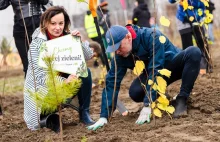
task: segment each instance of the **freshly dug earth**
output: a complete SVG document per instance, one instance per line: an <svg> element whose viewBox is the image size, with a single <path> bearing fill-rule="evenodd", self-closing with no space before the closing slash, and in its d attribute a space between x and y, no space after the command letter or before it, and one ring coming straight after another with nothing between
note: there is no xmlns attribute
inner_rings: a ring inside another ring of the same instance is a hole
<svg viewBox="0 0 220 142"><path fill-rule="evenodd" d="M135 77L129 73L126 76L122 83L119 97L124 103L129 110L129 115L125 117L122 116L116 111L110 123L104 127L95 131L90 131L86 129L84 125L78 122L78 115L76 111L69 109L63 109L63 120L65 123L63 135L64 141L74 142L87 139L87 141L102 142L119 142L142 141L169 141L176 142L185 141L183 142L194 141L214 142L220 141L220 82L219 78L220 74L220 60L219 62L220 55L218 47L213 47L214 66L215 64L214 72L210 75L199 76L196 82L188 104L188 116L177 119L171 119L167 114L163 114L163 118L158 118L154 121L152 120L150 124L145 124L140 126L135 124L136 119L138 118L140 109L142 104L138 104L132 101L128 96L128 92L131 82ZM0 121L0 141L5 142L15 142L22 141L20 142L41 141L60 141L59 135L45 128L38 131L31 131L27 129L23 119L23 96L21 91L16 94L8 94L3 98L4 106L4 119ZM98 120L100 110L102 86L98 86L93 89L93 93L91 105L91 113L93 119ZM168 93L174 97L178 93L180 85L180 81L168 87Z"/></svg>

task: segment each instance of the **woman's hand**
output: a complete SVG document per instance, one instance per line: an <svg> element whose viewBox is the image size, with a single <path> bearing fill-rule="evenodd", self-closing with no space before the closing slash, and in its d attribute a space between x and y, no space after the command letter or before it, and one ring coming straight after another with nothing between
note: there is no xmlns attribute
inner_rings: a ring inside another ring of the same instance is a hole
<svg viewBox="0 0 220 142"><path fill-rule="evenodd" d="M73 36L77 36L81 37L80 32L77 30L75 30L71 32L72 37Z"/></svg>
<svg viewBox="0 0 220 142"><path fill-rule="evenodd" d="M73 75L69 75L69 77L63 82L68 83L69 83L76 79L78 79L78 77L76 75L72 74Z"/></svg>

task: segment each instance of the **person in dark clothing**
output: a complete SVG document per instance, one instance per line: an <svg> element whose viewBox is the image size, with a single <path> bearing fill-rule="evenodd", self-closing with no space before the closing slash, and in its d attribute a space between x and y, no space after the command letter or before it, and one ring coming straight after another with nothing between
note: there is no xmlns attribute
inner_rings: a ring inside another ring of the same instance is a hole
<svg viewBox="0 0 220 142"><path fill-rule="evenodd" d="M13 35L15 40L15 44L17 48L19 54L21 58L23 65L23 70L26 76L28 65L27 53L29 46L28 44L31 42L31 36L34 31L38 26L39 28L40 18L40 17L42 13L42 6L47 4L50 1L48 0L0 0L0 10L4 10L5 9L11 4L14 12L14 18ZM25 29L25 25L27 29L27 34L26 36ZM23 18L24 18L25 24L24 26ZM28 42L27 38L28 39L30 40ZM20 8L21 6L21 10Z"/></svg>
<svg viewBox="0 0 220 142"><path fill-rule="evenodd" d="M137 6L133 11L132 22L134 24L141 27L150 27L150 25L149 21L151 17L151 15L149 11L148 6L144 1L145 0L136 0L138 5Z"/></svg>
<svg viewBox="0 0 220 142"><path fill-rule="evenodd" d="M110 29L111 25L109 10L107 8L108 4L109 3L105 1L103 2L99 5L103 13L103 16L98 6L97 10L99 25L103 28L104 32L104 36L105 35L108 29L108 26ZM107 24L106 26L105 19L107 23Z"/></svg>
<svg viewBox="0 0 220 142"><path fill-rule="evenodd" d="M177 118L187 113L187 101L193 88L194 84L199 72L200 66L201 55L201 51L197 47L191 46L184 50L182 50L173 45L172 42L159 31L157 29L154 34L154 29L150 28L143 27L139 27L135 25L128 25L125 27L117 25L112 26L106 34L106 39L108 42L108 47L106 52L115 52L115 59L117 64L115 66L114 60L111 61L111 68L108 72L106 76L106 85L102 93L102 100L100 118L96 123L88 127L88 129L96 130L106 124L108 119L116 108L116 106L113 107L112 103L116 104L120 87L121 82L125 75L126 75L127 69L133 69L135 65L135 62L139 60L144 62L145 66L145 71L138 77L133 81L129 90L129 95L133 101L138 102L142 102L144 105L136 122L138 124L143 124L146 122L150 122L151 110L150 102L147 95L145 91L152 94L152 101L156 101L157 97L156 93L153 89L151 92L151 85L148 84L148 81L159 76L164 79L167 84L168 85L180 79L182 79L181 87L179 93L176 98L175 109L173 117ZM163 70L161 69L166 69L172 72L170 78L161 75L159 70ZM159 39L160 36L162 36L166 39L164 43L161 43ZM146 90L141 87L146 87ZM115 97L113 99L113 93ZM117 71L114 69L117 68ZM116 83L116 86L113 84Z"/></svg>

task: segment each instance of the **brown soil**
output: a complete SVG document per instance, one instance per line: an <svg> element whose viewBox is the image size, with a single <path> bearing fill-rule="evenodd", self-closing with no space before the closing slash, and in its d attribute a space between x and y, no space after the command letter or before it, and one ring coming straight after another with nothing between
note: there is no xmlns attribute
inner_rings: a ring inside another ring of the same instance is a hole
<svg viewBox="0 0 220 142"><path fill-rule="evenodd" d="M218 47L213 47L214 66L215 64L214 72L210 75L199 76L194 87L189 103L188 115L182 118L171 120L168 115L164 114L163 118L156 118L156 121L151 121L151 123L139 126L134 123L139 115L139 110L142 104L136 104L129 99L128 92L129 87L134 76L128 73L121 86L120 97L130 112L128 116L124 117L122 116L116 111L113 118L110 123L103 128L99 129L96 131L90 131L86 129L84 125L78 122L78 114L73 110L67 109L63 110L64 116L64 122L68 124L64 129L63 137L65 141L73 142L81 140L84 135L88 141L103 142L152 141L168 141L177 142L182 141L186 142L191 141L198 141L211 142L220 141L220 82L219 78L220 74L220 62L219 60L220 56ZM22 92L19 92L15 95L8 95L3 99L4 105L4 119L0 121L0 141L5 142L15 142L22 141L20 142L41 141L60 141L59 135L45 128L38 131L31 131L27 129L23 119L23 99ZM102 90L102 86L97 86L93 91L91 110L92 117L96 120L99 118L101 94ZM168 87L169 94L173 96L177 94L181 82L178 82Z"/></svg>

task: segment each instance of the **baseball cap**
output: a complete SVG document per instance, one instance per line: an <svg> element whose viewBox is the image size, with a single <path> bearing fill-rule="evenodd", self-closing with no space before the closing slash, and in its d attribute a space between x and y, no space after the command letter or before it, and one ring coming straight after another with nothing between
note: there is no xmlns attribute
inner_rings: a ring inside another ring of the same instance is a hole
<svg viewBox="0 0 220 142"><path fill-rule="evenodd" d="M106 40L108 44L108 46L106 50L106 52L115 52L120 46L121 42L125 37L128 32L128 30L124 27L119 25L115 25L111 27L107 32L105 38L106 36ZM113 44L114 42L114 46Z"/></svg>

